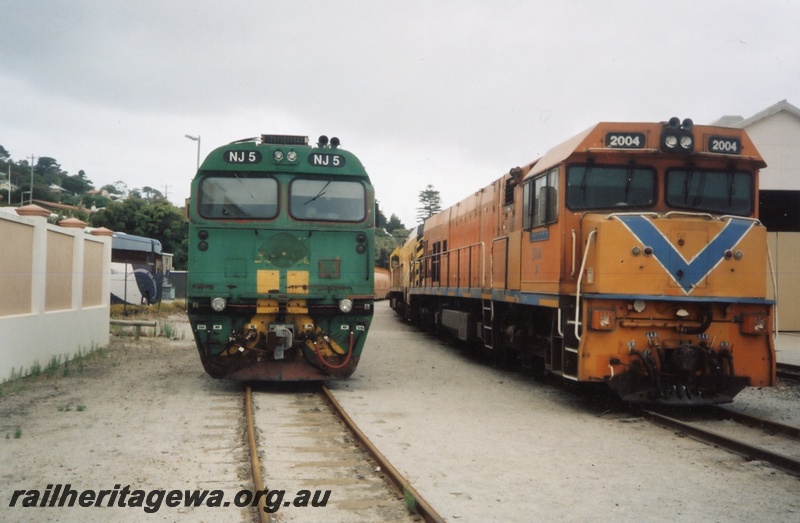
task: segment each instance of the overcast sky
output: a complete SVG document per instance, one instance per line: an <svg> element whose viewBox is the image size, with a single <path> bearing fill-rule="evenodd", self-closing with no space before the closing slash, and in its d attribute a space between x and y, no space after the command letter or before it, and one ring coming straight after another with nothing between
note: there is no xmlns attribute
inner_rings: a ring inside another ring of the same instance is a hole
<svg viewBox="0 0 800 523"><path fill-rule="evenodd" d="M182 206L196 167L197 144L183 135L201 135L201 156L220 145L264 133L338 136L343 147L359 156L369 172L385 216L397 214L407 227L414 225L419 192L432 183L447 207L517 166L533 160L552 147L599 121L663 121L674 115L706 124L730 113L747 117L783 99L800 106L800 2L795 0L547 1L518 0L228 1L68 1L0 0L0 142L16 161L32 155L53 157L72 175L83 169L96 187L122 180L131 188L150 186L167 193L172 202Z"/></svg>

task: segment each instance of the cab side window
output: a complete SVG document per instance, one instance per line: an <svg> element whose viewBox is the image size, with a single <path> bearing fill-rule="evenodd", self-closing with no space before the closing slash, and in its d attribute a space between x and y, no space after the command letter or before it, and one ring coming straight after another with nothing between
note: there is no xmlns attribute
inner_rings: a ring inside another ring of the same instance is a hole
<svg viewBox="0 0 800 523"><path fill-rule="evenodd" d="M526 182L523 191L523 203L525 211L523 218L523 229L530 229L557 222L558 212L558 169L554 168Z"/></svg>

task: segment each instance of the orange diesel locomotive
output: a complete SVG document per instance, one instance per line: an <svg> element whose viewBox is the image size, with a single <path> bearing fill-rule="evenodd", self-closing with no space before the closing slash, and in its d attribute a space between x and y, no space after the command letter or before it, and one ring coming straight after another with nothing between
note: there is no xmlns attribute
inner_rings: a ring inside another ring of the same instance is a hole
<svg viewBox="0 0 800 523"><path fill-rule="evenodd" d="M541 361L547 371L573 381L606 383L627 401L689 405L727 403L746 386L772 386L775 382L775 357L773 341L773 301L766 299L769 270L766 230L758 220L758 171L766 165L744 130L697 125L674 118L665 123L599 123L526 165L514 168L488 186L429 219L406 245L392 253L391 306L405 317L428 328L444 330L502 360L515 359L528 368Z"/></svg>

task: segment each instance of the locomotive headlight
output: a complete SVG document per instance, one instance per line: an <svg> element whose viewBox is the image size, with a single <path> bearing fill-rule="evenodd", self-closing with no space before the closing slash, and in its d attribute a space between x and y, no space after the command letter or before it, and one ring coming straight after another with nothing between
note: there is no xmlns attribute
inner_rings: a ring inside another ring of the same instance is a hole
<svg viewBox="0 0 800 523"><path fill-rule="evenodd" d="M691 153L694 146L694 139L692 134L693 124L692 120L687 118L682 123L677 117L673 117L665 124L661 134L660 143L661 149L666 152L670 152Z"/></svg>
<svg viewBox="0 0 800 523"><path fill-rule="evenodd" d="M346 298L339 301L339 307L340 311L344 313L350 313L353 307L353 303L352 300Z"/></svg>
<svg viewBox="0 0 800 523"><path fill-rule="evenodd" d="M211 307L214 311L218 312L222 312L226 307L226 301L224 298L218 297L214 298L211 302Z"/></svg>
<svg viewBox="0 0 800 523"><path fill-rule="evenodd" d="M297 159L297 152L292 150L287 153L287 160L290 162L295 162Z"/></svg>
<svg viewBox="0 0 800 523"><path fill-rule="evenodd" d="M284 158L284 153L279 150L275 150L273 154L273 159L277 162L281 162Z"/></svg>

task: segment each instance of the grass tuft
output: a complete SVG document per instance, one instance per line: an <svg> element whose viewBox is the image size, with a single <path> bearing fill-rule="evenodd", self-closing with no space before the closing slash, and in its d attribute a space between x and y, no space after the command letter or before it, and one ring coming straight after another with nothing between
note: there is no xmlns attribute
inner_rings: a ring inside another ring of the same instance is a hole
<svg viewBox="0 0 800 523"><path fill-rule="evenodd" d="M417 502L415 498L411 492L404 488L403 491L404 502L407 509L411 514L416 513Z"/></svg>

